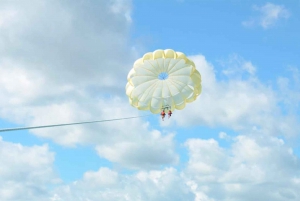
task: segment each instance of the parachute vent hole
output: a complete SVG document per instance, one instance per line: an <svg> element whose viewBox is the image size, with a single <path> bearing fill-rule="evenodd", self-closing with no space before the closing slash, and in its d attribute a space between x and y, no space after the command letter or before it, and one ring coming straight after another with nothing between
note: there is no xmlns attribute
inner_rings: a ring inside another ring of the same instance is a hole
<svg viewBox="0 0 300 201"><path fill-rule="evenodd" d="M164 72L162 72L158 75L158 79L161 80L166 80L168 77L168 73Z"/></svg>

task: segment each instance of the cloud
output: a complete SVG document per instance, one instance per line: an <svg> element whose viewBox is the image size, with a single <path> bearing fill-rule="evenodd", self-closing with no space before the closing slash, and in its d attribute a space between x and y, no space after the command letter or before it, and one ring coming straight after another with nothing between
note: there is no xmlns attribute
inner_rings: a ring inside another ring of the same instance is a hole
<svg viewBox="0 0 300 201"><path fill-rule="evenodd" d="M199 125L212 126L223 126L234 129L241 134L236 137L230 137L223 132L219 137L231 143L229 148L221 147L215 139L188 139L185 143L188 153L188 163L180 165L182 169L175 169L179 159L175 146L174 134L151 129L147 120L137 119L93 125L55 128L30 131L34 135L49 139L63 146L90 145L95 148L99 156L113 162L116 169L102 167L97 171L87 170L80 180L67 184L61 184L53 169L54 155L47 145L29 147L0 140L0 200L159 200L194 200L198 201L227 200L286 200L299 198L299 159L278 135L297 135L299 122L292 116L283 116L278 102L290 106L290 111L299 103L297 87L290 87L299 81L298 68L293 68L294 79L283 77L278 78L278 85L283 96L258 80L256 75L257 67L251 62L237 55L231 56L228 61L223 61L222 81L215 78L219 75L203 55L191 56L203 76L203 91L199 98L182 111L175 111L169 122L180 126ZM96 5L91 1L33 1L29 3L24 1L0 1L0 97L6 97L0 99L0 117L15 124L30 125L39 125L115 118L140 115L140 113L130 106L124 91L127 73L136 57L136 53L128 42L131 23L131 1L98 1ZM267 28L275 22L268 20L264 23ZM264 8L256 8L264 16ZM123 167L135 170L123 172ZM279 12L277 19L284 18Z"/></svg>
<svg viewBox="0 0 300 201"><path fill-rule="evenodd" d="M257 25L261 26L265 29L267 29L275 25L275 24L280 18L286 19L290 17L290 12L282 5L278 5L270 3L266 3L265 5L261 6L256 6L258 5L253 6L253 9L258 12L261 13L256 17L252 17L250 20L244 21L241 23L246 27L251 27Z"/></svg>
<svg viewBox="0 0 300 201"><path fill-rule="evenodd" d="M204 199L197 199L198 200L268 200L290 200L300 198L298 181L300 162L299 158L294 155L292 149L285 144L283 140L278 138L259 134L251 131L251 135L240 135L235 138L229 149L226 149L219 146L218 142L213 139L204 140L202 139L188 139L185 144L189 151L189 159L187 168L184 173L186 177L190 179L189 183L195 194Z"/></svg>
<svg viewBox="0 0 300 201"><path fill-rule="evenodd" d="M230 55L228 60L220 60L219 62L222 66L223 68L222 73L228 77L232 79L232 78L236 79L237 78L241 79L242 78L249 78L249 76L255 76L256 72L256 68L252 63L252 62L246 60L240 56L236 54L231 54L233 55Z"/></svg>
<svg viewBox="0 0 300 201"><path fill-rule="evenodd" d="M111 5L110 8L113 13L120 14L124 13L124 15L126 19L128 22L132 22L131 15L131 4L128 0L127 2L122 0L113 0L115 1L111 1Z"/></svg>
<svg viewBox="0 0 300 201"><path fill-rule="evenodd" d="M175 152L175 145L173 139L173 135L170 134L163 137L159 131L152 131L148 137L143 137L142 140L136 140L132 139L129 141L125 140L117 142L112 145L105 145L97 146L96 149L99 155L113 162L120 164L125 167L134 168L151 169L156 168L162 165L167 165L171 164L175 165L179 161L179 157Z"/></svg>
<svg viewBox="0 0 300 201"><path fill-rule="evenodd" d="M1 28L0 37L1 45L0 52L2 60L1 69L5 69L13 67L17 72L26 70L26 78L32 83L36 83L37 78L30 80L32 74L36 75L44 83L37 83L35 88L39 88L41 92L46 90L49 96L58 94L52 89L59 89L62 87L73 87L73 92L87 88L98 88L98 90L108 89L113 91L124 87L118 80L119 75L126 76L127 70L123 66L130 66L134 54L127 43L130 24L122 12L130 12L130 1L101 1L95 5L88 1L83 4L78 2L70 6L59 1L55 1L50 4L46 1L37 1L31 5L21 1L17 3L11 2L2 2L2 12L14 13L11 20L5 20L6 26ZM45 96L45 94L35 93L36 97ZM103 12L98 12L100 8Z"/></svg>
<svg viewBox="0 0 300 201"><path fill-rule="evenodd" d="M112 0L95 2L91 1L80 2L64 1L34 1L29 3L22 1L1 1L0 6L0 12L6 14L1 18L0 37L0 96L5 98L0 99L0 118L18 124L30 126L107 119L134 116L139 116L138 112L130 106L124 90L128 71L132 68L136 53L128 43L131 23L131 1ZM90 125L82 125L29 131L34 135L52 140L56 143L64 146L89 145L96 147L100 156L125 166L135 168L157 167L178 162L178 156L174 151L173 136L149 129L146 121L138 119ZM141 153L147 154L149 160L147 165L143 165ZM126 148L126 152L120 152L118 146Z"/></svg>
<svg viewBox="0 0 300 201"><path fill-rule="evenodd" d="M132 173L123 174L112 169L106 168L101 168L97 171L89 171L84 174L83 178L70 184L60 186L51 191L53 200L110 200L193 200L197 201L234 200L273 200L277 201L296 200L300 197L300 190L299 186L300 176L300 159L293 153L293 149L286 144L285 141L277 137L264 135L258 131L252 131L246 134L236 136L232 140L229 148L222 148L217 141L213 139L190 138L184 144L188 151L188 161L181 170L177 170L171 167L167 167L161 170L139 171Z"/></svg>
<svg viewBox="0 0 300 201"><path fill-rule="evenodd" d="M9 21L13 20L16 14L17 13L13 10L7 9L8 10L1 11L0 14L1 18L0 19L0 28L3 28L7 25L5 24L9 24Z"/></svg>
<svg viewBox="0 0 300 201"><path fill-rule="evenodd" d="M75 182L72 184L55 189L54 193L53 200L75 200L73 201L82 200L102 200L106 201L115 200L156 200L160 201L177 200L193 200L194 196L185 183L184 183L179 174L174 168L165 168L164 170L156 171L140 171L131 175L123 175L107 168L101 168L96 172L87 172L82 180Z"/></svg>
<svg viewBox="0 0 300 201"><path fill-rule="evenodd" d="M293 149L286 144L284 140L277 137L268 136L256 131L234 137L229 148L222 148L217 141L213 139L190 138L184 144L188 151L188 160L181 170L170 167L166 167L160 170L141 170L130 173L123 173L103 166L96 171L88 171L83 174L82 179L66 184L60 183L53 170L54 153L50 151L47 145L29 147L14 143L6 142L1 139L0 144L0 158L3 162L0 168L0 183L2 187L0 191L0 200L50 200L54 201L65 200L134 200L193 200L197 201L232 200L257 200L261 199L278 201L295 200L299 199L300 159L293 153Z"/></svg>
<svg viewBox="0 0 300 201"><path fill-rule="evenodd" d="M284 104L285 109L289 115L296 115L300 108L299 109L300 97L300 71L298 68L289 66L291 67L288 67L288 72L293 75L289 77L285 76L281 76L277 78L277 83L279 90L277 95L281 98L280 99Z"/></svg>
<svg viewBox="0 0 300 201"><path fill-rule="evenodd" d="M0 35L1 44L0 49L1 60L0 67L1 75L0 80L1 84L0 93L4 95L5 99L1 99L1 104L5 106L1 109L11 106L40 106L65 102L79 98L83 93L97 99L97 93L102 92L100 96L109 92L114 95L123 93L126 79L123 83L119 81L119 77L126 77L127 71L125 65L129 70L134 53L127 42L130 24L123 15L122 10L130 12L130 1L124 1L100 1L95 5L88 1L83 4L78 2L69 7L68 2L53 1L50 5L47 1L37 1L30 5L24 1L14 2L6 1L2 3L1 12L14 13L9 21L4 19L6 26L1 28ZM117 11L113 11L116 6L118 6ZM98 13L99 9L104 11Z"/></svg>
<svg viewBox="0 0 300 201"><path fill-rule="evenodd" d="M205 57L200 55L190 57L194 62L202 76L202 92L196 101L191 104L187 104L186 108L181 111L175 111L170 126L177 125L183 126L202 125L213 127L221 126L238 131L248 131L254 129L261 130L265 133L271 135L277 135L294 136L299 135L299 130L297 125L299 125L297 117L292 115L287 116L282 111L281 104L283 104L282 99L282 95L275 90L261 82L257 77L255 73L256 69L252 63L238 56L230 57L229 61L225 61L221 62L225 69L217 74L212 64L206 61ZM217 81L216 76L222 77ZM292 91L297 93L296 88ZM289 93L291 99L293 95Z"/></svg>
<svg viewBox="0 0 300 201"><path fill-rule="evenodd" d="M0 136L0 159L1 163L0 170L0 200L41 200L50 194L48 187L50 185L58 184L60 181L55 172L53 168L54 157L54 153L49 151L49 147L47 145L27 147L22 145L3 141Z"/></svg>
<svg viewBox="0 0 300 201"><path fill-rule="evenodd" d="M229 134L228 136L228 134L224 132L220 132L218 136L220 139L230 140L231 138Z"/></svg>

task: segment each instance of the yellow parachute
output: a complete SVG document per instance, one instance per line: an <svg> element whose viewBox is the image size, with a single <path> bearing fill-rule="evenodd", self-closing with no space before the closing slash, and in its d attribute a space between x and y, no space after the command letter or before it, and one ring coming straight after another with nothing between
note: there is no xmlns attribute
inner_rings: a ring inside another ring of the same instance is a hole
<svg viewBox="0 0 300 201"><path fill-rule="evenodd" d="M196 68L194 63L185 56L185 54L169 49L164 50L157 50L146 54L135 62L133 67L129 73L127 78L128 82L126 85L126 93L129 98L130 104L140 110L149 110L153 113L160 113L162 109L168 107L172 110L176 109L180 110L184 108L186 104L194 101L201 92L201 76Z"/></svg>

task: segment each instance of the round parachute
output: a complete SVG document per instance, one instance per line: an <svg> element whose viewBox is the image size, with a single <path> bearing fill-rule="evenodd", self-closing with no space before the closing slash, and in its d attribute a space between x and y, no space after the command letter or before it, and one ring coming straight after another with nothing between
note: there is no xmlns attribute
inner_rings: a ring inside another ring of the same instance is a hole
<svg viewBox="0 0 300 201"><path fill-rule="evenodd" d="M130 104L140 110L149 110L154 114L161 112L162 108L169 107L173 110L176 109L180 110L184 108L186 104L194 101L201 92L201 74L195 69L195 64L182 53L169 49L165 50L157 50L146 54L135 62L133 67L129 73L127 78L128 82L126 86L126 93L129 98Z"/></svg>

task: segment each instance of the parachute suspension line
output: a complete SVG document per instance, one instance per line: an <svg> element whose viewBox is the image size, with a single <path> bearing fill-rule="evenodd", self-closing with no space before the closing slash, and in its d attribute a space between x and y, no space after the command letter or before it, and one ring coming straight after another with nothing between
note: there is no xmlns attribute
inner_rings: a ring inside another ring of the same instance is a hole
<svg viewBox="0 0 300 201"><path fill-rule="evenodd" d="M126 120L129 119L139 118L149 116L154 114L150 114L148 115L139 116L131 117L120 118L114 119L102 120L92 121L80 122L70 123L60 124L46 125L40 126L24 127L12 128L0 129L0 132L6 132L10 131L25 130L34 129L43 128L56 127L72 125L87 124L96 123L112 121Z"/></svg>

